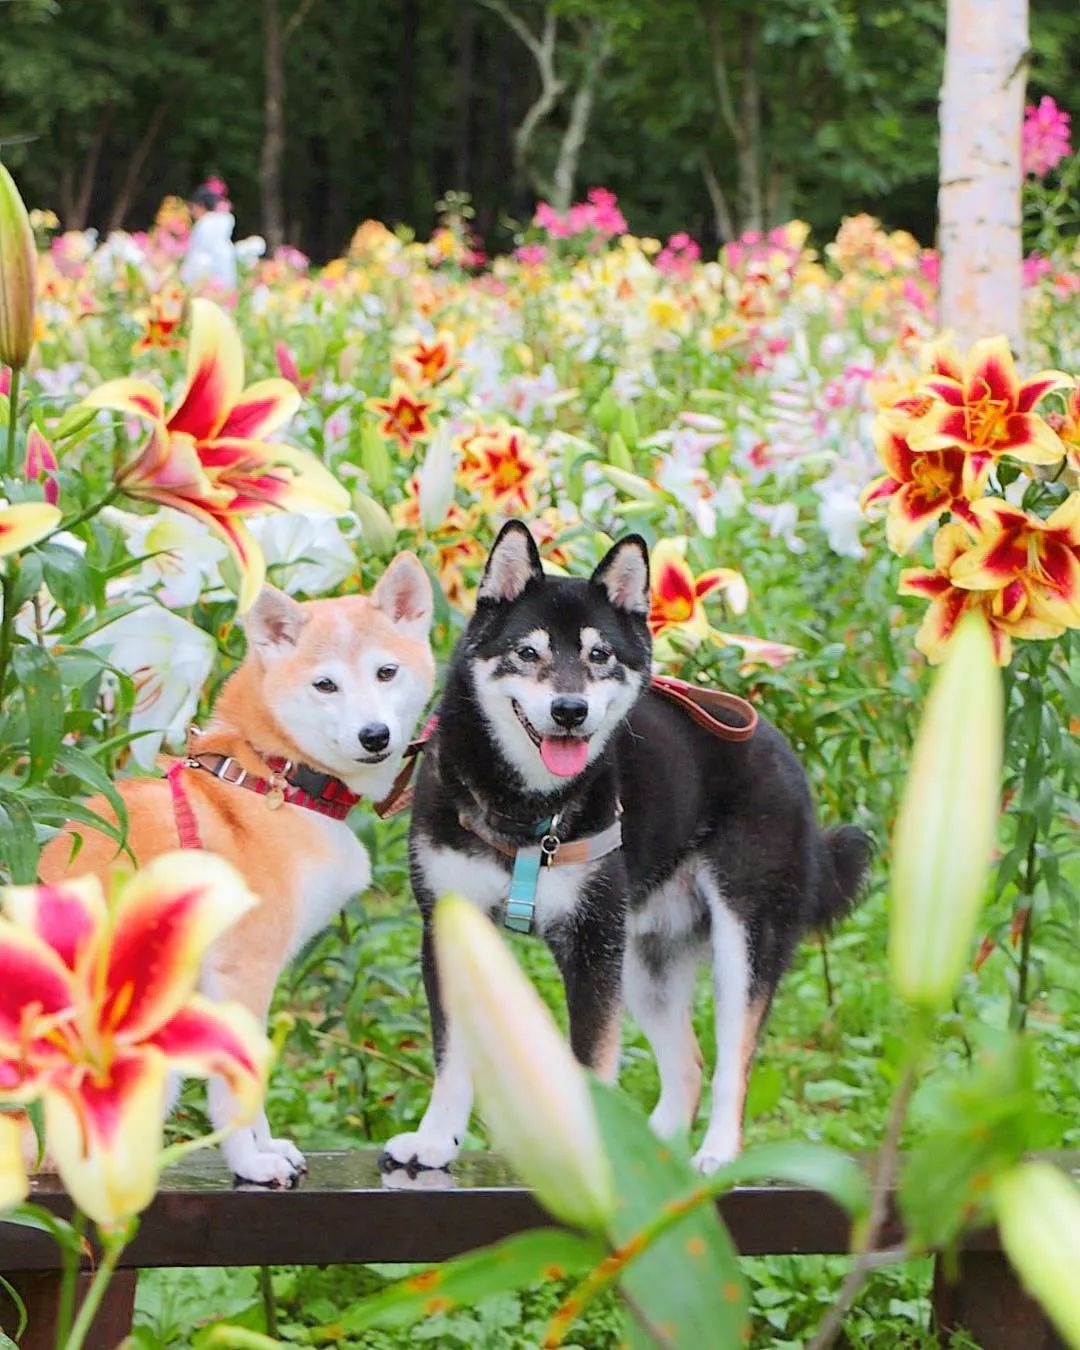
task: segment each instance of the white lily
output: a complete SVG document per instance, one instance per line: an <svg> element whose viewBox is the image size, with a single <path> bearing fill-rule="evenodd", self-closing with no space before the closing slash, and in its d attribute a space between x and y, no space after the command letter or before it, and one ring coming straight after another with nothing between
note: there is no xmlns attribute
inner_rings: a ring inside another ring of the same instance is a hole
<svg viewBox="0 0 1080 1350"><path fill-rule="evenodd" d="M418 496L420 520L425 531L430 534L436 532L443 524L454 498L454 490L456 463L451 425L443 421L434 435L428 448L418 476Z"/></svg>
<svg viewBox="0 0 1080 1350"><path fill-rule="evenodd" d="M332 590L357 569L356 547L342 531L337 518L322 514L295 512L280 512L253 518L248 526L262 548L274 584L287 593L317 596ZM351 514L348 518L352 532L359 529L359 521Z"/></svg>
<svg viewBox="0 0 1080 1350"><path fill-rule="evenodd" d="M123 532L131 554L136 557L148 555L131 582L133 588L142 591L156 590L156 597L169 608L185 608L195 604L205 592L223 585L218 566L229 554L229 549L200 522L185 514L166 508L147 515L141 515L112 507L103 513L108 523L117 525Z"/></svg>
<svg viewBox="0 0 1080 1350"><path fill-rule="evenodd" d="M616 1204L611 1170L590 1098L586 1076L542 1001L490 921L462 896L446 896L438 901L435 912L435 943L442 999L448 1018L463 1041L486 1121L497 1144L517 1172L554 1216L591 1232L605 1228Z"/></svg>
<svg viewBox="0 0 1080 1350"><path fill-rule="evenodd" d="M132 755L141 768L150 769L163 742L180 747L197 706L200 691L208 678L217 653L213 638L195 625L157 605L146 605L103 627L86 640L85 646L108 652L109 663L132 677L137 694L128 729L133 732L147 732L132 743Z"/></svg>

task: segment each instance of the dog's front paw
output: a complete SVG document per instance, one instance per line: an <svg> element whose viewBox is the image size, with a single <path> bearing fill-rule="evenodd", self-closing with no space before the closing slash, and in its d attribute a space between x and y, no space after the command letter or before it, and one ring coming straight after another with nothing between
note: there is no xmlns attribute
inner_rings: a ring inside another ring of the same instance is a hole
<svg viewBox="0 0 1080 1350"><path fill-rule="evenodd" d="M398 1168L404 1168L412 1172L428 1169L446 1170L457 1157L460 1145L453 1137L426 1135L422 1131L399 1134L387 1142L379 1163L385 1172Z"/></svg>
<svg viewBox="0 0 1080 1350"><path fill-rule="evenodd" d="M709 1175L715 1172L738 1156L739 1150L738 1146L729 1147L722 1145L711 1145L707 1140L691 1160L693 1168L704 1175Z"/></svg>
<svg viewBox="0 0 1080 1350"><path fill-rule="evenodd" d="M302 1171L306 1170L303 1158L295 1148L290 1145L291 1152L301 1161L299 1167L291 1157L279 1152L252 1147L227 1160L238 1183L258 1185L276 1189L292 1189L298 1185Z"/></svg>
<svg viewBox="0 0 1080 1350"><path fill-rule="evenodd" d="M290 1140L271 1138L265 1142L265 1150L281 1157L288 1161L298 1173L306 1174L308 1170L307 1164L303 1154Z"/></svg>

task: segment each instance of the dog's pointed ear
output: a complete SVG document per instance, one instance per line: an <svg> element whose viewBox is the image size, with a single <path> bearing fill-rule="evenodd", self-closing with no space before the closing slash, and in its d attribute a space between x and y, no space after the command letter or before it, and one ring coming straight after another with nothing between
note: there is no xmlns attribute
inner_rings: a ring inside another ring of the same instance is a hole
<svg viewBox="0 0 1080 1350"><path fill-rule="evenodd" d="M287 654L295 648L307 619L303 606L283 592L268 584L264 584L256 600L243 621L249 645L265 660L271 660Z"/></svg>
<svg viewBox="0 0 1080 1350"><path fill-rule="evenodd" d="M542 579L543 573L539 551L528 528L521 521L511 520L502 529L490 553L477 593L477 601L508 602L516 600L533 579Z"/></svg>
<svg viewBox="0 0 1080 1350"><path fill-rule="evenodd" d="M428 640L434 614L434 599L430 578L414 553L406 551L398 554L393 558L372 592L372 602L396 626L408 637L421 642Z"/></svg>
<svg viewBox="0 0 1080 1350"><path fill-rule="evenodd" d="M616 608L637 615L648 615L650 607L649 561L647 547L641 535L631 534L616 542L599 564L592 575L591 582L603 587L611 604Z"/></svg>

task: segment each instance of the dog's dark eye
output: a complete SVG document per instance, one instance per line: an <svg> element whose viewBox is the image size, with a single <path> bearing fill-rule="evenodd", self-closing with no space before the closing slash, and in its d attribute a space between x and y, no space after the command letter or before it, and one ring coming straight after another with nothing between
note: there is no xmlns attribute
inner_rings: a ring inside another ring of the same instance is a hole
<svg viewBox="0 0 1080 1350"><path fill-rule="evenodd" d="M522 645L516 651L517 657L524 662L529 663L534 663L540 660L538 651L533 647L529 645Z"/></svg>
<svg viewBox="0 0 1080 1350"><path fill-rule="evenodd" d="M594 663L599 664L605 663L611 659L613 655L612 649L602 644L598 644L592 648L589 654L589 660Z"/></svg>
<svg viewBox="0 0 1080 1350"><path fill-rule="evenodd" d="M321 693L328 694L332 694L338 692L339 687L336 682L328 677L323 677L313 682L313 688Z"/></svg>
<svg viewBox="0 0 1080 1350"><path fill-rule="evenodd" d="M397 664L388 663L380 667L377 672L377 679L381 682L389 682L396 676L399 668Z"/></svg>

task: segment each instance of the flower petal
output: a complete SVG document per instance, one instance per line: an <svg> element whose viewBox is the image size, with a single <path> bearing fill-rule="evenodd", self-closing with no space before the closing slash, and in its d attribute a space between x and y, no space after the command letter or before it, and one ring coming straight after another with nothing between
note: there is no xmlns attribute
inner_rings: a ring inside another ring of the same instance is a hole
<svg viewBox="0 0 1080 1350"><path fill-rule="evenodd" d="M86 952L95 933L106 917L106 905L100 882L95 876L84 876L46 885L16 886L8 888L4 897L5 912L19 926L33 933L54 951L68 969L74 970L79 957Z"/></svg>
<svg viewBox="0 0 1080 1350"><path fill-rule="evenodd" d="M911 481L913 453L905 437L898 428L889 424L885 418L877 418L872 429L872 436L879 458L888 475L900 482Z"/></svg>
<svg viewBox="0 0 1080 1350"><path fill-rule="evenodd" d="M890 500L886 524L886 539L892 551L900 555L907 553L914 543L923 533L948 507L948 501L937 492L932 492L912 482L903 485Z"/></svg>
<svg viewBox="0 0 1080 1350"><path fill-rule="evenodd" d="M83 407L115 411L128 415L160 421L164 420L164 406L161 393L146 381L135 378L125 378L108 382L90 393L81 401Z"/></svg>
<svg viewBox="0 0 1080 1350"><path fill-rule="evenodd" d="M1024 462L1036 464L1057 464L1065 455L1065 445L1042 417L1034 413L1017 413L1008 418L1006 424L1006 436L993 447L996 453L1009 455Z"/></svg>
<svg viewBox="0 0 1080 1350"><path fill-rule="evenodd" d="M16 1118L0 1113L0 1213L13 1208L25 1199L30 1190L22 1155L22 1127Z"/></svg>
<svg viewBox="0 0 1080 1350"><path fill-rule="evenodd" d="M56 528L62 517L61 511L55 506L42 502L23 502L0 508L0 557L20 551L37 541Z"/></svg>
<svg viewBox="0 0 1080 1350"><path fill-rule="evenodd" d="M0 1054L17 1055L38 1016L50 1017L72 1007L73 997L71 974L57 954L38 937L6 917L0 917ZM13 1083L5 1083L4 1088L12 1087Z"/></svg>
<svg viewBox="0 0 1080 1350"><path fill-rule="evenodd" d="M1071 376L1060 371L1052 370L1043 370L1023 381L1018 397L1018 411L1022 413L1030 412L1043 396L1052 391L1072 388L1075 382Z"/></svg>
<svg viewBox="0 0 1080 1350"><path fill-rule="evenodd" d="M214 436L224 424L234 406L240 399L243 388L243 355L241 341L235 325L222 309L208 299L196 298L191 302L192 320L188 346L187 385L178 405L166 419L170 430L186 432L199 440Z"/></svg>
<svg viewBox="0 0 1080 1350"><path fill-rule="evenodd" d="M661 540L653 549L650 561L651 593L652 597L650 623L661 622L666 624L684 622L693 616L695 608L695 596L693 575L677 545L672 540Z"/></svg>
<svg viewBox="0 0 1080 1350"><path fill-rule="evenodd" d="M700 573L696 580L694 588L696 597L700 599L715 590L724 590L740 582L745 583L741 573L731 568L717 568Z"/></svg>
<svg viewBox="0 0 1080 1350"><path fill-rule="evenodd" d="M181 494L213 499L216 490L201 464L195 443L189 436L170 433L164 424L156 424L147 443L137 456L119 470L116 481L127 495L171 505L174 495ZM216 496L223 502L228 500L228 493L217 491Z"/></svg>
<svg viewBox="0 0 1080 1350"><path fill-rule="evenodd" d="M261 1105L271 1058L271 1046L254 1016L239 1004L215 1003L194 994L175 1016L153 1034L149 1041L167 1056L173 1069L183 1074L201 1077L220 1076L226 1080L240 1108L242 1124L248 1122Z"/></svg>
<svg viewBox="0 0 1080 1350"><path fill-rule="evenodd" d="M222 437L261 440L283 425L297 412L301 402L300 391L286 379L271 378L257 383L244 390L217 434Z"/></svg>
<svg viewBox="0 0 1080 1350"><path fill-rule="evenodd" d="M218 484L228 486L235 494L229 510L240 512L261 511L270 505L281 509L342 514L349 509L349 494L328 469L310 453L289 445L234 438L217 438L200 443L199 450L201 463Z"/></svg>
<svg viewBox="0 0 1080 1350"><path fill-rule="evenodd" d="M968 606L969 594L950 585L942 594L929 605L921 625L916 635L915 646L931 664L938 664L942 659L960 618Z"/></svg>
<svg viewBox="0 0 1080 1350"><path fill-rule="evenodd" d="M168 1067L164 1054L157 1050L119 1052L103 1077L86 1068L76 1068L65 1078L57 1081L45 1095L45 1123L49 1149L65 1186L76 1205L102 1228L120 1227L149 1204L156 1190L162 1150Z"/></svg>
<svg viewBox="0 0 1080 1350"><path fill-rule="evenodd" d="M114 926L107 961L101 1023L113 1029L119 1042L137 1042L165 1025L187 1001L196 982L203 957L213 941L258 902L235 869L214 854L179 851L159 856L127 881L117 900Z"/></svg>
<svg viewBox="0 0 1080 1350"><path fill-rule="evenodd" d="M1002 335L992 338L980 340L972 346L965 365L964 386L965 402L976 403L987 397L1012 409L1017 407L1021 386L1008 340Z"/></svg>

